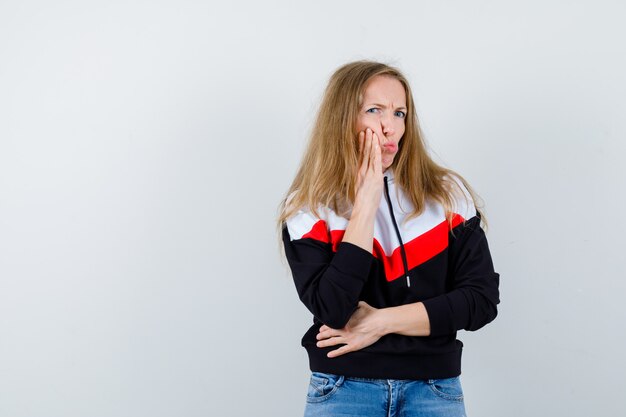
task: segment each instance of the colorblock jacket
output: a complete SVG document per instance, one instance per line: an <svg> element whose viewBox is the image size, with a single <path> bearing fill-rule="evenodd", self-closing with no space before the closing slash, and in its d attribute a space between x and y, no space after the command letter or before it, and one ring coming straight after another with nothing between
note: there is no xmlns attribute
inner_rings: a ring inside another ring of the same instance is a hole
<svg viewBox="0 0 626 417"><path fill-rule="evenodd" d="M495 272L485 234L480 225L480 217L467 191L456 178L468 199L457 198L452 229L446 220L443 205L429 200L424 212L416 218L404 221L413 208L401 189L395 186L392 169L385 171L385 188L375 219L373 249L372 253L342 239L349 220L328 208L318 210L319 217L303 208L287 220L283 232L283 243L299 298L313 315L313 324L302 337L301 344L307 351L311 370L357 377L391 379L434 379L458 376L461 372L462 342L456 339L457 331L463 329L472 331L481 328L496 317L499 300L499 274ZM333 358L325 356L329 351L337 349L339 345L322 348L316 346L316 336L322 324L338 329L344 327L356 309L360 299L378 309L423 301L429 318L431 331L429 336L386 335L368 347Z"/></svg>

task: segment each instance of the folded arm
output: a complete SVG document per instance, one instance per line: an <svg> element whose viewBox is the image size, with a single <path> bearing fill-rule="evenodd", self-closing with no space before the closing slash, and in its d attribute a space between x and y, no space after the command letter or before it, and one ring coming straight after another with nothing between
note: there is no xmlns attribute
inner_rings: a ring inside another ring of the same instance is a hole
<svg viewBox="0 0 626 417"><path fill-rule="evenodd" d="M437 336L452 334L461 329L473 331L479 329L496 318L499 299L499 274L494 271L490 253L484 232L480 227L480 217L478 215L456 229L449 245L449 269L452 284L450 290L444 294L419 302L392 307L377 309L362 301L359 302L359 308L350 319L347 326L341 329L322 326L318 335L318 346L328 346L343 343L347 345L331 353L335 356L365 347L387 334L394 333L409 336Z"/></svg>

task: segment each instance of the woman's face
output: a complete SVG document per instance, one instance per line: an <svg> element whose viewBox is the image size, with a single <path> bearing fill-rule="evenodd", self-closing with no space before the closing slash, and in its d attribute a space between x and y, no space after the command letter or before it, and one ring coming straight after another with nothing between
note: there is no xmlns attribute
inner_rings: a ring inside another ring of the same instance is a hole
<svg viewBox="0 0 626 417"><path fill-rule="evenodd" d="M377 135L380 141L382 154L382 167L384 172L391 165L398 150L399 143L405 131L405 120L407 111L405 91L403 85L395 78L383 75L374 77L366 83L363 95L363 104L359 110L356 124L357 134L369 128Z"/></svg>

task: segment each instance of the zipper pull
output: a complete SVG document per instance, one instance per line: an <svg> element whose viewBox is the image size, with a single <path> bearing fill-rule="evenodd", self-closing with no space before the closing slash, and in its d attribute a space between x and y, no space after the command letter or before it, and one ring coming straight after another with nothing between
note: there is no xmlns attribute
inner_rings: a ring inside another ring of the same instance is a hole
<svg viewBox="0 0 626 417"><path fill-rule="evenodd" d="M407 287L410 287L411 285L410 281L410 277L408 275L406 276L407 282Z"/></svg>

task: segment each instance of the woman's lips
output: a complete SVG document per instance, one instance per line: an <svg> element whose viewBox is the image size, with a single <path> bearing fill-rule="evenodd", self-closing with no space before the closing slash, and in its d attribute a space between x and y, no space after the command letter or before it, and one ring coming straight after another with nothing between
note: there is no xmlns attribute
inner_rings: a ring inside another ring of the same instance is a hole
<svg viewBox="0 0 626 417"><path fill-rule="evenodd" d="M388 152L393 153L394 153L397 151L398 147L395 143L387 143L383 145L382 144L383 149Z"/></svg>

